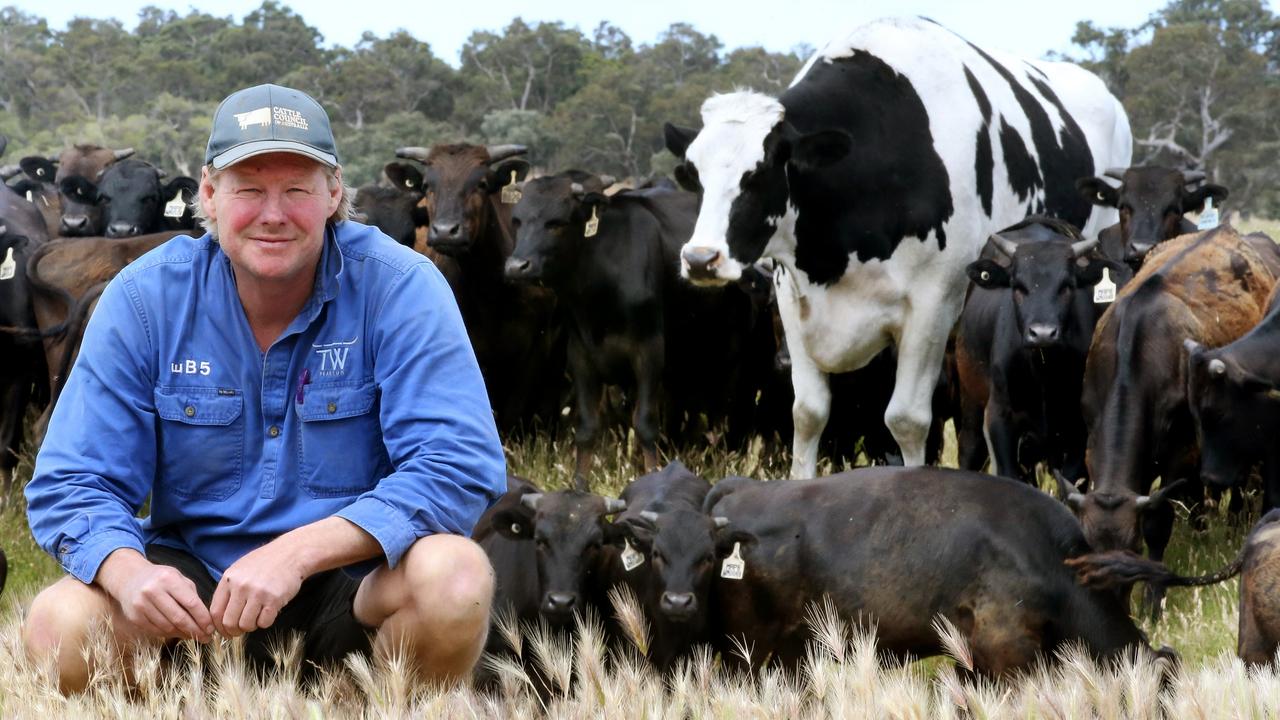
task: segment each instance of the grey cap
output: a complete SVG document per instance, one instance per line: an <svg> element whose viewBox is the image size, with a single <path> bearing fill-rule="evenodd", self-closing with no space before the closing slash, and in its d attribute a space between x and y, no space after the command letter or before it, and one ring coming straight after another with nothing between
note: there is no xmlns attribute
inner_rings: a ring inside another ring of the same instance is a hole
<svg viewBox="0 0 1280 720"><path fill-rule="evenodd" d="M326 111L314 99L301 91L272 84L264 84L235 92L222 101L215 113L204 162L221 169L252 156L273 152L289 152L307 156L331 168L338 164L337 150Z"/></svg>

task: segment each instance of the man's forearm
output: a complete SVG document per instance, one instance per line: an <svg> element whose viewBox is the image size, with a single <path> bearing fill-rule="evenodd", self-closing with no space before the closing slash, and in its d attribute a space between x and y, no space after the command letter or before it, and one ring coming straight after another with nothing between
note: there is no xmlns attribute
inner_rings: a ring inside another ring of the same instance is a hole
<svg viewBox="0 0 1280 720"><path fill-rule="evenodd" d="M291 556L297 558L298 566L304 578L328 570L375 558L383 553L382 547L374 537L346 519L334 516L317 521L283 534L272 543L288 548Z"/></svg>

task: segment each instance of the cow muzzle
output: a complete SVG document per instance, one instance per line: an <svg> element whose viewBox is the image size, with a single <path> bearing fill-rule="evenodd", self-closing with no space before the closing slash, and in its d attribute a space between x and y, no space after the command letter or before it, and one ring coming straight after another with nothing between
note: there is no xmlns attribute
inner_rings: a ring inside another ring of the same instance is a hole
<svg viewBox="0 0 1280 720"><path fill-rule="evenodd" d="M1154 242L1147 242L1131 241L1126 248L1125 259L1126 263L1133 264L1141 264L1145 257L1151 250L1155 244Z"/></svg>
<svg viewBox="0 0 1280 720"><path fill-rule="evenodd" d="M673 620L687 620L697 612L697 600L695 595L689 592L681 593L664 592L659 603L659 607L662 613Z"/></svg>
<svg viewBox="0 0 1280 720"><path fill-rule="evenodd" d="M142 234L142 228L135 224L124 222L113 222L107 228L105 233L107 237L116 238L132 237Z"/></svg>
<svg viewBox="0 0 1280 720"><path fill-rule="evenodd" d="M699 285L721 285L738 279L741 275L741 266L727 258L721 250L711 247L692 245L685 245L681 251L682 274L693 283Z"/></svg>
<svg viewBox="0 0 1280 720"><path fill-rule="evenodd" d="M1061 334L1058 325L1034 323L1029 325L1025 338L1025 342L1027 346L1035 348L1043 348L1052 346L1058 343Z"/></svg>
<svg viewBox="0 0 1280 720"><path fill-rule="evenodd" d="M512 256L507 259L504 265L504 278L510 282L530 282L539 280L541 276L541 266L528 259Z"/></svg>
<svg viewBox="0 0 1280 720"><path fill-rule="evenodd" d="M469 249L470 245L469 239L462 230L462 223L453 223L437 222L430 225L428 236L428 244L431 248L447 255L458 255Z"/></svg>
<svg viewBox="0 0 1280 720"><path fill-rule="evenodd" d="M61 223L62 229L65 234L79 234L86 230L88 223L88 217L81 215L77 216L67 215L62 218Z"/></svg>
<svg viewBox="0 0 1280 720"><path fill-rule="evenodd" d="M571 614L576 609L578 597L576 593L564 592L549 592L544 595L541 609L544 614L558 618L563 618Z"/></svg>

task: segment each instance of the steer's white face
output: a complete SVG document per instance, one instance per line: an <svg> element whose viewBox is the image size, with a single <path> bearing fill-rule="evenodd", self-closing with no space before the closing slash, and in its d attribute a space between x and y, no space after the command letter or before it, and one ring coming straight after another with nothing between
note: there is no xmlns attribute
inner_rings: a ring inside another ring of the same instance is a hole
<svg viewBox="0 0 1280 720"><path fill-rule="evenodd" d="M702 106L703 128L686 150L686 160L693 168L702 187L701 204L693 235L683 248L681 268L682 276L698 284L722 284L739 279L745 265L759 259L763 247L745 247L757 243L743 242L739 234L759 235L763 228L744 225L760 226L761 221L775 229L780 215L752 219L760 205L753 186L766 159L766 138L783 122L784 108L775 98L753 92L737 92L710 97ZM718 253L718 260L709 264L714 276L690 277L688 253L697 250ZM773 188L773 192L785 192L785 188Z"/></svg>

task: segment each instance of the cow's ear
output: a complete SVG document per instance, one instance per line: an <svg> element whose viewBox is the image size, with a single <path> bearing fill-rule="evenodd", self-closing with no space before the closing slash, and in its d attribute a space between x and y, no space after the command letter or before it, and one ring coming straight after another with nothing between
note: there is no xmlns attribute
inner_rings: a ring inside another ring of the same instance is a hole
<svg viewBox="0 0 1280 720"><path fill-rule="evenodd" d="M842 160L848 155L852 147L852 138L848 133L838 130L826 130L803 135L791 141L790 161L801 170L814 170L826 167Z"/></svg>
<svg viewBox="0 0 1280 720"><path fill-rule="evenodd" d="M34 193L39 192L41 188L41 184L35 181L25 178L23 178L8 186L10 190L25 198L26 194L30 192Z"/></svg>
<svg viewBox="0 0 1280 720"><path fill-rule="evenodd" d="M689 162L683 162L676 166L673 171L674 178L681 188L688 191L697 193L702 191L702 187L700 183L696 169Z"/></svg>
<svg viewBox="0 0 1280 720"><path fill-rule="evenodd" d="M1093 204L1106 207L1118 207L1118 190L1101 177L1087 177L1076 180L1076 187L1079 193Z"/></svg>
<svg viewBox="0 0 1280 720"><path fill-rule="evenodd" d="M1206 199L1212 198L1215 207L1220 207L1220 203L1228 197L1229 191L1225 186L1210 183L1206 183L1193 191L1184 194L1183 212L1198 212L1203 211Z"/></svg>
<svg viewBox="0 0 1280 720"><path fill-rule="evenodd" d="M388 162L383 167L383 172L394 188L402 192L423 192L423 174L418 168L408 163L398 162Z"/></svg>
<svg viewBox="0 0 1280 720"><path fill-rule="evenodd" d="M46 158L35 156L23 157L19 162L19 166L25 175L32 180L39 182L53 182L56 174L56 169L55 164Z"/></svg>
<svg viewBox="0 0 1280 720"><path fill-rule="evenodd" d="M618 533L615 537L614 544L621 546L624 541L629 541L632 546L643 552L648 552L652 544L653 539L656 533L656 527L653 522L645 518L637 516L630 516L610 524Z"/></svg>
<svg viewBox="0 0 1280 720"><path fill-rule="evenodd" d="M496 532L504 537L513 540L527 540L533 538L534 522L534 512L521 505L517 505L496 512L492 519Z"/></svg>
<svg viewBox="0 0 1280 720"><path fill-rule="evenodd" d="M511 158L501 162L491 170L489 186L489 193L497 193L504 187L510 185L513 181L519 183L525 178L530 168L530 163L522 158Z"/></svg>
<svg viewBox="0 0 1280 720"><path fill-rule="evenodd" d="M164 200L167 201L172 199L176 196L178 192L181 192L183 201L189 203L194 200L198 191L199 184L195 179L185 176L179 176L172 179L164 185L161 193Z"/></svg>
<svg viewBox="0 0 1280 720"><path fill-rule="evenodd" d="M748 531L734 528L730 525L720 529L716 534L716 546L718 555L725 556L731 554L736 544L745 550L754 546L758 543L758 538L752 533Z"/></svg>
<svg viewBox="0 0 1280 720"><path fill-rule="evenodd" d="M969 264L966 268L966 273L974 284L984 288L993 289L1009 287L1010 281L1008 271L994 260L983 258Z"/></svg>
<svg viewBox="0 0 1280 720"><path fill-rule="evenodd" d="M1077 287L1092 287L1101 281L1104 269L1109 271L1110 280L1118 286L1130 279L1131 272L1127 265L1106 258L1087 256L1077 260L1076 267L1076 281Z"/></svg>
<svg viewBox="0 0 1280 720"><path fill-rule="evenodd" d="M73 198L78 202L88 205L96 205L102 200L95 182L81 176L72 176L63 179L59 184L59 190L63 195Z"/></svg>
<svg viewBox="0 0 1280 720"><path fill-rule="evenodd" d="M685 159L687 148L697 136L699 130L677 126L667 121L663 128L666 148L674 155L681 159Z"/></svg>

